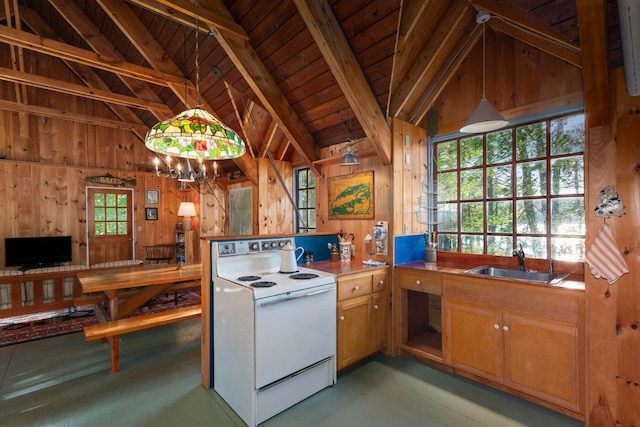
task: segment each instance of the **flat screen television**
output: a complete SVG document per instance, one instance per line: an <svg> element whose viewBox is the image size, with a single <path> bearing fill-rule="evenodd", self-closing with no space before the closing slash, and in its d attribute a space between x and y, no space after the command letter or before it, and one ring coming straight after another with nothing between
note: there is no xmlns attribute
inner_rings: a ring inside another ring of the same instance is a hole
<svg viewBox="0 0 640 427"><path fill-rule="evenodd" d="M72 260L72 243L71 236L50 236L48 237L29 237L5 238L5 265L8 267L23 267L24 269L55 265Z"/></svg>

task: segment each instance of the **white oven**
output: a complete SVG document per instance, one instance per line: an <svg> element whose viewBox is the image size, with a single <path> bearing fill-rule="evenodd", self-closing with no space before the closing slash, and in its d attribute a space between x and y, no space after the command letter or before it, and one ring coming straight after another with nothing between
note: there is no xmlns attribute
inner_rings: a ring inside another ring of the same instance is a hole
<svg viewBox="0 0 640 427"><path fill-rule="evenodd" d="M212 365L214 389L249 426L255 426L322 389L336 382L336 287L334 275L302 267L294 274L279 273L280 259L279 250L287 240L293 243L293 238L212 243L212 285L213 337Z"/></svg>

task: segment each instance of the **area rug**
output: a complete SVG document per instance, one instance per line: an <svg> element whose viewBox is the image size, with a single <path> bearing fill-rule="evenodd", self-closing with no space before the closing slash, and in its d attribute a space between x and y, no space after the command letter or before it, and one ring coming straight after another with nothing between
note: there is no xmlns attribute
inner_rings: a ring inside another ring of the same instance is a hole
<svg viewBox="0 0 640 427"><path fill-rule="evenodd" d="M0 319L0 347L73 333L81 332L84 327L98 322L92 305L88 305L26 315ZM161 295L152 299L129 317L137 316L176 308L199 304L200 300L199 292L193 291L178 292L177 299L173 293Z"/></svg>

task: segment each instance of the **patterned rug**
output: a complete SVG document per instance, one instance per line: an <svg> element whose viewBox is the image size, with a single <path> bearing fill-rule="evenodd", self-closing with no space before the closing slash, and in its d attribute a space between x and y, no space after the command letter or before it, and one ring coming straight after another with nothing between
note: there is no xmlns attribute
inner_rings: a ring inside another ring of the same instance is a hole
<svg viewBox="0 0 640 427"><path fill-rule="evenodd" d="M98 323L92 306L82 306L33 314L0 319L0 347L68 334L82 331L82 327ZM201 299L198 291L184 291L177 294L177 303L174 294L164 294L154 298L134 313L130 317L182 307L199 304Z"/></svg>

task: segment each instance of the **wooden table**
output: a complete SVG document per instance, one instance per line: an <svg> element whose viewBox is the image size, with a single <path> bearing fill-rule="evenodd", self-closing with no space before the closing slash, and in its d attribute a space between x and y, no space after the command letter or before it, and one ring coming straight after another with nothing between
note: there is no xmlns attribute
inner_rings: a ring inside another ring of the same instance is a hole
<svg viewBox="0 0 640 427"><path fill-rule="evenodd" d="M148 265L118 269L78 273L78 278L83 293L91 293L104 292L108 301L108 320L116 320L124 317L132 313L152 298L185 282L200 280L201 274L201 264L186 264L183 270L178 270L176 265ZM132 292L128 292L124 298L122 292L133 288L140 288Z"/></svg>
<svg viewBox="0 0 640 427"><path fill-rule="evenodd" d="M198 286L201 275L201 264L186 264L184 269L178 270L176 265L156 265L78 273L78 277L83 293L102 294L106 296L108 311L95 310L101 323L84 327L85 340L101 339L109 341L111 352L111 369L114 373L119 371L119 334L131 332L195 317L201 315L201 306L187 307L123 319L152 298L162 293L185 288Z"/></svg>

